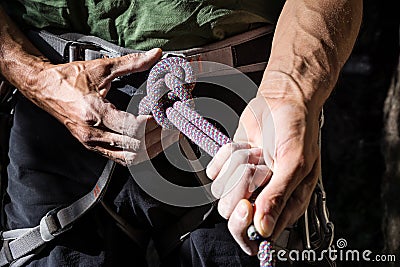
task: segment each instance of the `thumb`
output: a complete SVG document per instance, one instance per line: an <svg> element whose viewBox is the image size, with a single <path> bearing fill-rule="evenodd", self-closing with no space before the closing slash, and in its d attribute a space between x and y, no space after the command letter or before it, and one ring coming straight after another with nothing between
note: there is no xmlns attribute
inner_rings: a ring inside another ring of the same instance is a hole
<svg viewBox="0 0 400 267"><path fill-rule="evenodd" d="M162 55L162 50L159 48L155 48L144 53L134 53L121 57L112 59L110 60L114 60L113 65L114 63L115 72L118 73L125 72L125 74L132 72L139 72L144 71L148 69L158 61Z"/></svg>
<svg viewBox="0 0 400 267"><path fill-rule="evenodd" d="M109 68L109 74L99 87L102 88L108 84L114 79L118 77L126 75L132 73L145 71L151 67L161 58L162 54L162 50L159 48L155 48L144 53L134 53L123 56L122 57L102 59Z"/></svg>
<svg viewBox="0 0 400 267"><path fill-rule="evenodd" d="M254 224L257 230L262 236L267 237L271 236L275 228L276 223L284 208L288 199L297 183L295 184L295 180L293 176L287 173L276 170L273 174L269 182L257 197L255 203L256 210L254 217Z"/></svg>

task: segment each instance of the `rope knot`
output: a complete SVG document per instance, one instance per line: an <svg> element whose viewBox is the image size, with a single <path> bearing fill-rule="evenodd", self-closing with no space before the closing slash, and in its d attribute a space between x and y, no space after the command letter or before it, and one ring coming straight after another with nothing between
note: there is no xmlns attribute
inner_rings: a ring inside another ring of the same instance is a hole
<svg viewBox="0 0 400 267"><path fill-rule="evenodd" d="M188 61L182 58L176 57L170 57L159 62L151 69L147 83L147 96L143 98L139 105L139 114L148 114L152 113L154 118L158 124L167 129L172 129L174 126L167 117L166 110L173 105L174 102L181 101L190 105L192 97L191 93L195 85L195 76L193 70Z"/></svg>

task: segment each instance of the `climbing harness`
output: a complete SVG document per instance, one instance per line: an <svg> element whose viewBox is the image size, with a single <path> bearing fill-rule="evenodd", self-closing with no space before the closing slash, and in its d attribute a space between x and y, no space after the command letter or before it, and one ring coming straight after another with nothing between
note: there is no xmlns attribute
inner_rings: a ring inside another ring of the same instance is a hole
<svg viewBox="0 0 400 267"><path fill-rule="evenodd" d="M163 52L165 59L159 62L151 71L148 78L148 94L141 102L139 108L141 113L146 114L152 113L155 119L161 126L169 129L175 127L210 155L214 156L221 146L232 141L212 124L199 115L194 109L191 93L195 84L195 76L187 61L210 61L224 64L244 73L260 71L264 70L267 64L269 47L272 39L273 26L265 26L227 39L207 46L179 51ZM3 242L0 252L0 266L18 267L24 264L41 251L46 244L71 228L76 220L82 217L87 211L100 202L110 180L116 163L109 160L98 180L90 192L68 206L55 208L47 213L36 227L21 229L16 229L0 232L0 238ZM90 60L106 57L119 57L130 53L143 52L121 47L96 37L73 33L57 35L42 30L40 31L31 31L27 34L36 47L46 55L54 64L70 62L77 60ZM285 229L279 240L275 241L274 246L282 243L282 248L291 247L320 251L331 246L333 238L333 225L329 220L325 202L326 198L321 176L307 210L297 226L305 236L291 235L291 229ZM267 241L260 241L260 266L272 266L270 255L272 244ZM183 236L178 230L166 231L168 239L173 239L173 244L182 241L191 230L185 228ZM147 74L139 73L131 76L120 77L127 83L147 78ZM210 212L208 208L204 208L202 214L189 212L185 219L195 217L200 221ZM255 228L249 227L249 238L258 238ZM197 226L191 218L187 224ZM262 51L260 54L248 52L253 50ZM167 246L171 247L170 242L161 240Z"/></svg>
<svg viewBox="0 0 400 267"><path fill-rule="evenodd" d="M5 231L0 233L0 237L3 242L0 254L0 266L5 266L9 264L12 266L20 266L29 260L41 250L45 244L71 228L72 224L81 217L100 201L105 192L114 168L116 164L114 161L109 160L104 169L97 182L89 193L73 203L69 206L54 209L50 211L40 220L40 224L35 227Z"/></svg>

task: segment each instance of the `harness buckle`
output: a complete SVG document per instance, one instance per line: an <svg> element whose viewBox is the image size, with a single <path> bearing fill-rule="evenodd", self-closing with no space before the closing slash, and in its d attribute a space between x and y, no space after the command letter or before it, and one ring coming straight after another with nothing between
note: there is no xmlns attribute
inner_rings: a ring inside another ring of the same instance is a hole
<svg viewBox="0 0 400 267"><path fill-rule="evenodd" d="M100 48L95 45L87 43L77 42L70 42L66 47L64 53L64 62L82 61L85 60L85 52L87 49L96 50L100 50Z"/></svg>
<svg viewBox="0 0 400 267"><path fill-rule="evenodd" d="M40 234L43 240L47 242L52 240L53 239L58 235L66 230L67 229L63 229L57 216L58 211L63 208L62 207L58 207L54 209L49 211L40 221Z"/></svg>
<svg viewBox="0 0 400 267"><path fill-rule="evenodd" d="M182 53L172 52L167 52L163 53L163 54L161 58L161 60L164 59L171 57L177 57L185 59L188 57L186 55Z"/></svg>

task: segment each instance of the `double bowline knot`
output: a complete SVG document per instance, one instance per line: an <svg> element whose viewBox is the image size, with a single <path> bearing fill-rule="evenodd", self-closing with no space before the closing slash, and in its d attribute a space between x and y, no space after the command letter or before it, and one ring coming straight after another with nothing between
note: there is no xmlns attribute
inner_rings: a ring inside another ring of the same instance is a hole
<svg viewBox="0 0 400 267"><path fill-rule="evenodd" d="M229 138L221 132L213 125L197 113L194 109L194 102L192 98L192 90L194 89L196 80L194 71L189 62L183 58L175 57L170 57L158 62L151 70L147 82L147 94L141 101L139 105L139 114L152 114L157 123L165 129L170 129L177 128L185 135L210 155L214 156L222 145L231 142Z"/></svg>
<svg viewBox="0 0 400 267"><path fill-rule="evenodd" d="M161 61L152 68L147 81L147 96L144 97L140 103L139 108L139 114L148 114L152 113L156 122L164 128L169 129L173 129L173 123L168 118L166 112L167 108L171 106L174 102L179 101L191 106L191 101L192 97L191 93L195 85L195 76L192 68L189 63L185 59L177 57L171 57Z"/></svg>

